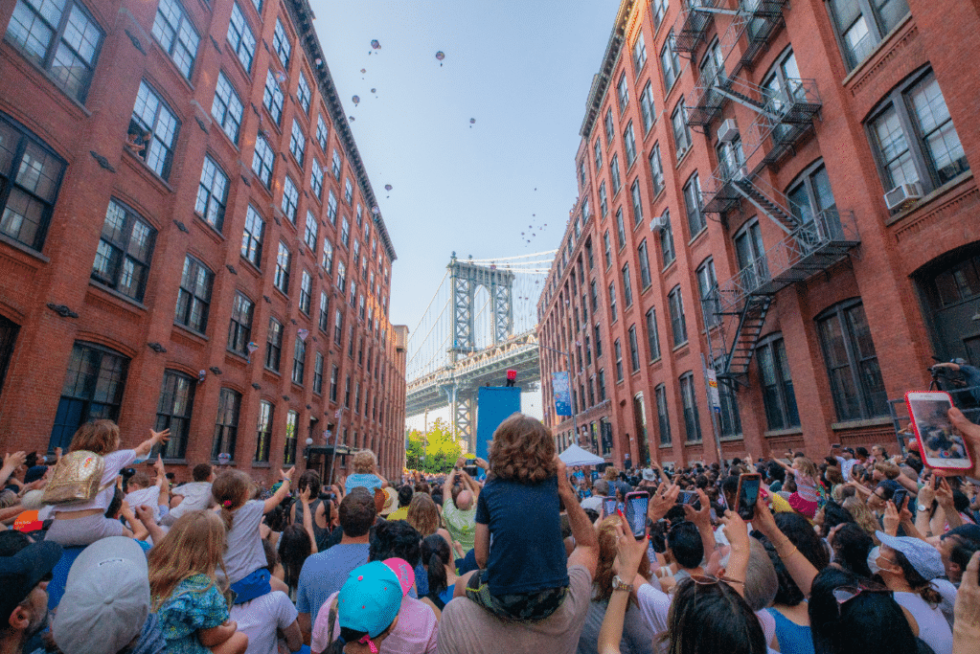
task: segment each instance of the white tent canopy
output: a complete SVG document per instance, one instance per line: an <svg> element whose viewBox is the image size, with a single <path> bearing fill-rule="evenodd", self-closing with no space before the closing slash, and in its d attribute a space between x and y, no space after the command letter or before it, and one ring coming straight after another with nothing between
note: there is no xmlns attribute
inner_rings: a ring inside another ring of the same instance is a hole
<svg viewBox="0 0 980 654"><path fill-rule="evenodd" d="M563 452L558 457L568 466L577 466L598 465L606 462L603 458L593 454L573 443Z"/></svg>

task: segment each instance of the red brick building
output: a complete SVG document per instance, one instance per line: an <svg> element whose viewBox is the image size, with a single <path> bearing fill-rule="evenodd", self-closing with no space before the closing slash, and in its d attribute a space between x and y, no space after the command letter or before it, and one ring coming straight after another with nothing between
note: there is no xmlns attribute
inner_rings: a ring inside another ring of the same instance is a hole
<svg viewBox="0 0 980 654"><path fill-rule="evenodd" d="M340 455L363 446L376 451L385 474L399 473L403 464L404 344L388 320L391 268L395 253L319 44L307 0L57 0L13 0L0 9L0 208L0 451L67 446L77 426L91 418L117 419L127 445L147 437L148 429L169 427L173 436L163 455L178 468L229 454L234 465L272 481L281 465L324 467L338 435Z"/></svg>
<svg viewBox="0 0 980 654"><path fill-rule="evenodd" d="M980 78L966 63L980 52L980 17L975 3L952 0L836 0L787 3L780 0L623 0L589 97L576 163L580 194L539 306L541 342L573 356L570 378L584 439L618 465L625 459L685 463L742 455L801 446L817 457L834 442L856 445L895 442L888 401L928 386L931 357L962 357L980 366L980 198L973 172L980 164ZM545 406L554 406L549 373L567 369L562 355L542 350ZM719 411L710 411L705 366L713 364L720 384ZM548 416L563 446L573 438L573 420Z"/></svg>

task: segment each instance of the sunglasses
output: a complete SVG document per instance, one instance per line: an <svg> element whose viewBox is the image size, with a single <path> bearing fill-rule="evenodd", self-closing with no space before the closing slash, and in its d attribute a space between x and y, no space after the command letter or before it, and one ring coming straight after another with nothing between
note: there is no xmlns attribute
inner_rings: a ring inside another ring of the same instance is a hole
<svg viewBox="0 0 980 654"><path fill-rule="evenodd" d="M883 587L857 586L841 586L833 590L832 593L836 601L839 615L841 614L843 605L857 597L863 593L893 593L890 589Z"/></svg>
<svg viewBox="0 0 980 654"><path fill-rule="evenodd" d="M718 577L713 575L709 575L691 575L690 579L700 586L706 586L718 584L720 582L724 582L728 584L744 584L744 582L740 580L724 577Z"/></svg>

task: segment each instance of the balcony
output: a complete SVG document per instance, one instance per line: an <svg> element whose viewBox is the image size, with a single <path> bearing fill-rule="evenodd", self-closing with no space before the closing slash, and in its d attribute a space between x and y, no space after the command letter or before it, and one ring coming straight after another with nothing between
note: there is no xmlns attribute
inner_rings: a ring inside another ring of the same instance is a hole
<svg viewBox="0 0 980 654"><path fill-rule="evenodd" d="M751 68L756 58L765 48L783 23L782 9L788 0L746 0L741 3L740 13L746 21L744 31L747 41L747 48L743 51L740 61L740 65L747 68Z"/></svg>
<svg viewBox="0 0 980 654"><path fill-rule="evenodd" d="M692 54L704 40L707 29L713 18L712 10L719 0L684 0L674 32L675 37L674 48L678 53Z"/></svg>
<svg viewBox="0 0 980 654"><path fill-rule="evenodd" d="M702 73L702 82L691 92L687 104L687 123L689 127L704 129L718 117L728 97L723 92L731 89L733 82L723 71L712 73Z"/></svg>

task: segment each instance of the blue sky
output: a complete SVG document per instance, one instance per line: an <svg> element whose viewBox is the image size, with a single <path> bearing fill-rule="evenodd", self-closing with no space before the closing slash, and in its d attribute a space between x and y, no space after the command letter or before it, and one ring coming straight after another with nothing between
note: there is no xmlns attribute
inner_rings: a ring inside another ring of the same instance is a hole
<svg viewBox="0 0 980 654"><path fill-rule="evenodd" d="M316 17L315 25L347 114L356 118L351 126L399 258L394 264L390 321L415 327L443 276L452 251L475 258L504 257L538 252L556 248L577 195L574 160L589 87L600 63L619 4L618 0L400 0L311 0ZM533 224L536 235L528 246L519 234ZM435 57L437 50L446 53L441 67ZM380 41L381 50L371 50L371 39Z"/></svg>

